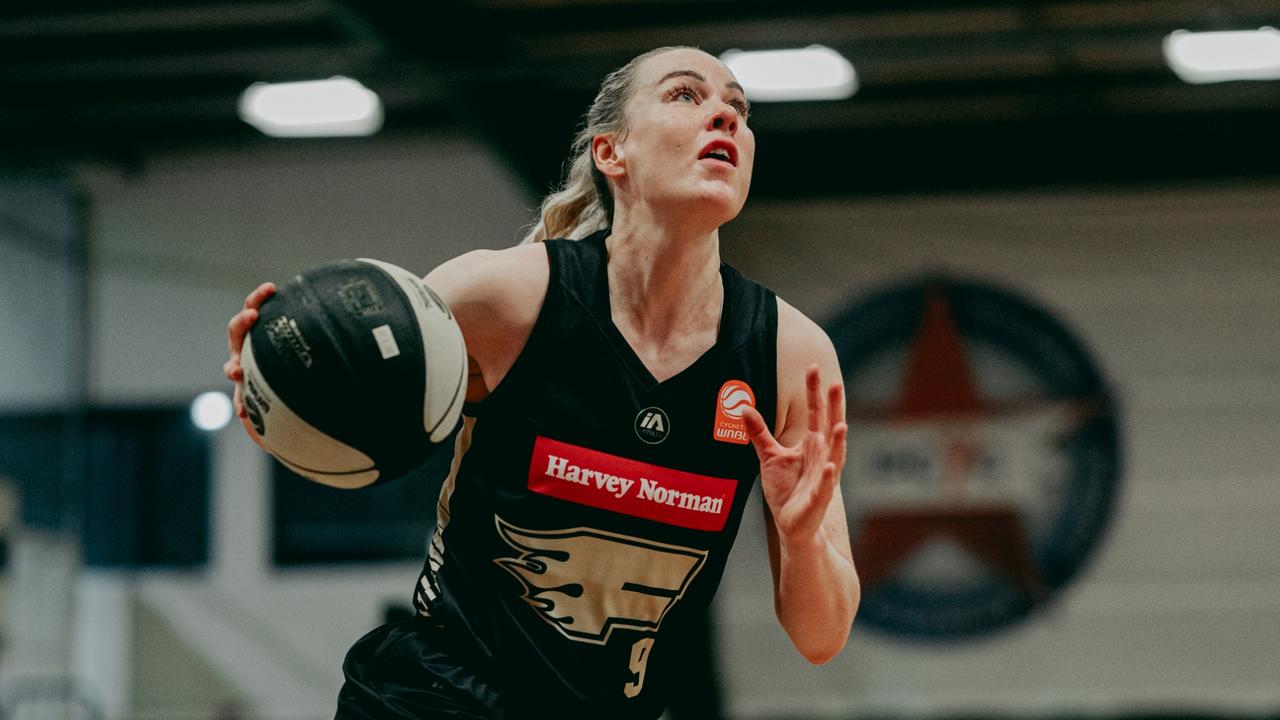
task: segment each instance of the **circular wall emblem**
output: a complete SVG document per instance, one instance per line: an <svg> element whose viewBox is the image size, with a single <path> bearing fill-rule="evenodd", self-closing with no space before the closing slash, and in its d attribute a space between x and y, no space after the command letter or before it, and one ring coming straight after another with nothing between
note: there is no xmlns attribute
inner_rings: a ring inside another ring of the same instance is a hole
<svg viewBox="0 0 1280 720"><path fill-rule="evenodd" d="M658 407L647 407L639 412L634 423L636 435L644 442L650 444L657 444L666 439L670 430L670 422L666 413Z"/></svg>
<svg viewBox="0 0 1280 720"><path fill-rule="evenodd" d="M857 302L827 327L839 355L848 396L849 448L842 483L856 562L864 590L858 619L885 631L914 638L946 639L976 636L1012 625L1046 603L1075 576L1099 542L1112 509L1119 475L1119 441L1113 403L1102 376L1079 341L1047 312L1010 292L974 282L937 278L888 288Z"/></svg>

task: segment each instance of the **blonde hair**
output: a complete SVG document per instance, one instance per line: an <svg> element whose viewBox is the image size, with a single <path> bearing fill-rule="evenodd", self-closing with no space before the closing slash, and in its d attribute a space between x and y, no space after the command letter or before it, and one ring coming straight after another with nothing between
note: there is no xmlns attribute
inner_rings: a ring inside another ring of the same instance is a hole
<svg viewBox="0 0 1280 720"><path fill-rule="evenodd" d="M650 57L674 50L693 49L683 46L669 46L651 50L638 56L605 77L599 91L584 117L583 123L572 144L563 182L542 200L536 220L521 242L527 243L560 237L578 239L613 224L613 198L605 176L595 167L592 149L593 138L604 133L617 133L623 137L627 129L626 105L633 95L640 65Z"/></svg>

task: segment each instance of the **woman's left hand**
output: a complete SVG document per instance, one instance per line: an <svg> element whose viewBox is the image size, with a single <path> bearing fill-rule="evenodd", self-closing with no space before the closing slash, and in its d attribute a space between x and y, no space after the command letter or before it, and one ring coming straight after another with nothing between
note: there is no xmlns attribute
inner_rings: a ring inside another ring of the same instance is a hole
<svg viewBox="0 0 1280 720"><path fill-rule="evenodd" d="M762 416L753 408L748 407L744 413L747 432L760 460L762 491L782 542L811 540L817 536L843 468L848 427L844 417L843 386L838 382L831 384L824 395L818 365L808 368L806 379L807 399L807 430L794 446L784 446L770 433Z"/></svg>

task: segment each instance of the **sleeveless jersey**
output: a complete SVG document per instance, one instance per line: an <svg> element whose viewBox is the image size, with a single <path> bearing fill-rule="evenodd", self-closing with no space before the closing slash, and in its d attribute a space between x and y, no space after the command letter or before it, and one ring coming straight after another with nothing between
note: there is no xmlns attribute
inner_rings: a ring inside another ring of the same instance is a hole
<svg viewBox="0 0 1280 720"><path fill-rule="evenodd" d="M581 241L547 240L550 275L545 301L526 344L504 379L482 402L468 408L449 477L441 491L436 532L414 598L415 609L447 637L451 655L479 681L464 683L499 717L656 718L680 680L663 674L663 662L681 652L682 625L702 618L718 584L759 464L740 415L744 404L753 404L770 425L775 417L777 305L773 293L722 263L723 306L716 344L679 374L657 383L610 319L604 231Z"/></svg>

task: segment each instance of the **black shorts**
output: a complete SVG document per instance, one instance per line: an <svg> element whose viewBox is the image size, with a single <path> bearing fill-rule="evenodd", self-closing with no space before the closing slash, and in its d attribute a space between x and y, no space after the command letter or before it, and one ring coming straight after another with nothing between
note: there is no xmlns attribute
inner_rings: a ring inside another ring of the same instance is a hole
<svg viewBox="0 0 1280 720"><path fill-rule="evenodd" d="M385 625L370 632L355 643L349 651L343 665L345 680L339 694L335 720L434 720L438 718L460 718L464 720L499 720L502 716L490 690L444 651L446 644L428 621L415 617Z"/></svg>

